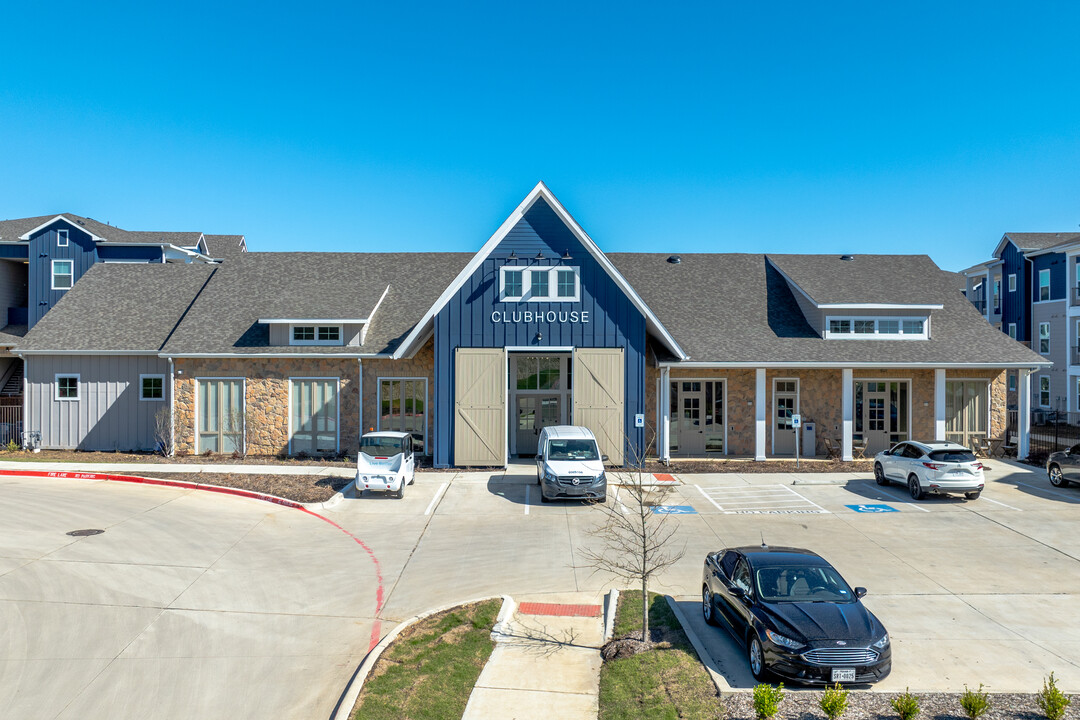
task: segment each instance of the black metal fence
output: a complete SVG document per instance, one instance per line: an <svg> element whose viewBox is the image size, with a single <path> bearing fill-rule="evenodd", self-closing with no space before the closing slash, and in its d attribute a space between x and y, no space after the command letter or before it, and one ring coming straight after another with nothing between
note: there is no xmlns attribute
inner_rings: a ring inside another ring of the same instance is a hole
<svg viewBox="0 0 1080 720"><path fill-rule="evenodd" d="M1050 453L1066 449L1080 443L1080 413L1072 413L1053 411L1034 411L1032 415L1031 429L1029 439L1029 461L1041 464ZM1009 412L1009 430L1013 431L1014 413Z"/></svg>

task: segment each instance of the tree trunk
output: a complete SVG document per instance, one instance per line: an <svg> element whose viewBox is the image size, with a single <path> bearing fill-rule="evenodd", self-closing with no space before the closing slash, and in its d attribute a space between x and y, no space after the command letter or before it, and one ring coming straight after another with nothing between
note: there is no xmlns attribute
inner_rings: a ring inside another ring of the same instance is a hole
<svg viewBox="0 0 1080 720"><path fill-rule="evenodd" d="M649 599L647 589L647 578L643 576L642 581L643 610L642 625L643 630L642 635L642 641L648 644L650 639L649 620Z"/></svg>

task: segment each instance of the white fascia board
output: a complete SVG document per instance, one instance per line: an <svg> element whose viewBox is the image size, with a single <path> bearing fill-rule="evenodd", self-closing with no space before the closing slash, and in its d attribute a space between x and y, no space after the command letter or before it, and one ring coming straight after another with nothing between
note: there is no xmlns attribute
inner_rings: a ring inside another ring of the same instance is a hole
<svg viewBox="0 0 1080 720"><path fill-rule="evenodd" d="M40 355L89 356L158 356L158 350L75 350L65 349L43 350L38 349L26 350L16 348L11 351L20 356Z"/></svg>
<svg viewBox="0 0 1080 720"><path fill-rule="evenodd" d="M108 240L95 234L78 223L61 214L31 230L18 238L21 240L29 240L30 236L60 220L62 220L77 228L91 236L94 240L99 242Z"/></svg>
<svg viewBox="0 0 1080 720"><path fill-rule="evenodd" d="M944 304L902 304L880 303L834 303L817 305L818 309L827 310L839 309L850 310L938 310L943 309Z"/></svg>
<svg viewBox="0 0 1080 720"><path fill-rule="evenodd" d="M1019 246L1015 245L1006 232L995 248L993 254L995 258L1000 258L1007 244L1012 243L1020 250Z"/></svg>
<svg viewBox="0 0 1080 720"><path fill-rule="evenodd" d="M305 323L316 324L320 323L325 324L364 324L369 322L370 318L356 319L314 318L260 318L257 322L263 324L296 324Z"/></svg>
<svg viewBox="0 0 1080 720"><path fill-rule="evenodd" d="M434 317L457 292L539 198L543 198L582 244L645 317L648 325L652 327L673 353L681 358L689 357L642 299L594 242L541 181L532 190L520 204L506 219L429 309L393 354L395 358L400 358L413 351L411 347L422 333L426 332Z"/></svg>
<svg viewBox="0 0 1080 720"><path fill-rule="evenodd" d="M18 239L11 240L7 240L1 237L0 238L0 244L21 245L28 245L30 241Z"/></svg>
<svg viewBox="0 0 1080 720"><path fill-rule="evenodd" d="M825 369L862 368L956 368L979 369L1036 369L1040 367L1048 367L1054 364L1049 361L1039 361L1019 363L966 363L944 362L878 362L868 361L846 362L833 361L821 362L778 361L750 362L660 361L657 367L682 368L705 368L728 369L756 368Z"/></svg>
<svg viewBox="0 0 1080 720"><path fill-rule="evenodd" d="M256 358L263 359L267 358L284 359L292 358L347 359L394 359L392 355L387 353L371 353L367 354L359 353L230 353L199 353L175 352L173 353L155 353L158 357L183 359L184 358L230 358L235 359Z"/></svg>

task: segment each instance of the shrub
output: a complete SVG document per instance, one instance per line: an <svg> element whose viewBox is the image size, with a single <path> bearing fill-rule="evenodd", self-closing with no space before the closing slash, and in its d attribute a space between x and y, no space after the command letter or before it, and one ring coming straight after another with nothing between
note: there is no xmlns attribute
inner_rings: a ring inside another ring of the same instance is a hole
<svg viewBox="0 0 1080 720"><path fill-rule="evenodd" d="M917 716L921 711L918 700L907 688L905 693L897 696L892 699L890 703L893 709L899 716L901 720L911 720Z"/></svg>
<svg viewBox="0 0 1080 720"><path fill-rule="evenodd" d="M827 687L819 701L820 708L829 720L836 720L842 716L847 709L848 691L844 690L838 682L834 687Z"/></svg>
<svg viewBox="0 0 1080 720"><path fill-rule="evenodd" d="M1062 720L1071 701L1069 697L1057 688L1054 674L1050 673L1048 680L1044 680L1043 690L1036 697L1036 703L1048 720Z"/></svg>
<svg viewBox="0 0 1080 720"><path fill-rule="evenodd" d="M983 686L981 683L977 691L971 691L965 684L965 690L959 700L961 707L970 720L975 720L985 714L991 708L991 704L988 694L983 692Z"/></svg>
<svg viewBox="0 0 1080 720"><path fill-rule="evenodd" d="M775 687L765 683L755 686L753 693L753 706L758 720L767 720L774 717L777 713L784 696L783 691L783 683Z"/></svg>
<svg viewBox="0 0 1080 720"><path fill-rule="evenodd" d="M19 445L13 438L7 443L6 448L8 452L14 452L19 450Z"/></svg>

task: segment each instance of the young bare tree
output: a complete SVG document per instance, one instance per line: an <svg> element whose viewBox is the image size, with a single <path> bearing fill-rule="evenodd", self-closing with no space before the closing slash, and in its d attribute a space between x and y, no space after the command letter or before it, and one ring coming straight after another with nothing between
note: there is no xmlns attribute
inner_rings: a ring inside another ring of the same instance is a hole
<svg viewBox="0 0 1080 720"><path fill-rule="evenodd" d="M169 407L162 407L154 414L153 438L155 442L155 448L165 456L171 456L173 452L173 444L172 421L171 413Z"/></svg>
<svg viewBox="0 0 1080 720"><path fill-rule="evenodd" d="M679 561L685 553L685 545L675 548L675 535L678 529L677 523L669 519L673 516L654 512L670 488L656 486L650 473L645 472L645 461L653 445L651 441L644 447L638 447L627 439L626 446L630 462L625 469L609 474L609 499L607 503L593 506L603 514L603 523L590 533L600 541L598 549L587 548L581 552L587 566L610 573L623 580L640 585L643 600L642 619L642 642L650 643L648 586L651 579ZM618 486L615 493L611 492L613 484Z"/></svg>

